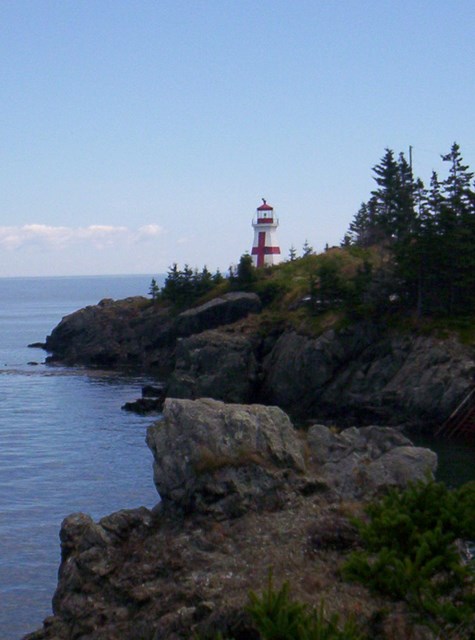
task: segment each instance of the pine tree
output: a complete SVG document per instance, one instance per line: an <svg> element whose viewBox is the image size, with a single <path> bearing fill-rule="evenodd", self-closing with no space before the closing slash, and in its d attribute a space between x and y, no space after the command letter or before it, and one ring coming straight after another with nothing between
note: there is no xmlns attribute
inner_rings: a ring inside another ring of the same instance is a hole
<svg viewBox="0 0 475 640"><path fill-rule="evenodd" d="M149 289L149 294L154 302L158 299L160 289L155 279L156 278L152 278Z"/></svg>
<svg viewBox="0 0 475 640"><path fill-rule="evenodd" d="M218 268L214 275L212 276L212 280L214 285L218 285L222 283L224 281L224 277Z"/></svg>
<svg viewBox="0 0 475 640"><path fill-rule="evenodd" d="M303 257L306 257L313 254L315 252L314 251L313 247L309 244L307 239L306 239L303 246Z"/></svg>
<svg viewBox="0 0 475 640"><path fill-rule="evenodd" d="M358 246L365 247L375 244L378 240L377 224L373 218L370 203L362 203L359 210L355 215L352 222L350 223L349 230L347 234L350 244L354 244Z"/></svg>
<svg viewBox="0 0 475 640"><path fill-rule="evenodd" d="M370 204L372 211L373 223L384 233L386 241L404 241L411 234L415 220L414 203L414 181L411 169L405 158L404 154L400 153L396 162L393 150L388 149L378 165L374 166L373 171L376 175L375 180L378 186L376 190L372 191L372 197Z"/></svg>
<svg viewBox="0 0 475 640"><path fill-rule="evenodd" d="M442 159L450 164L449 175L442 183L442 190L444 197L444 201L439 217L439 225L443 238L444 259L448 270L448 313L473 311L474 307L473 293L475 289L475 194L471 186L474 175L469 169L468 165L464 165L459 145L454 143L449 154L443 155Z"/></svg>
<svg viewBox="0 0 475 640"><path fill-rule="evenodd" d="M237 285L241 288L246 288L250 285L256 280L256 276L255 269L253 265L252 258L247 252L241 256L239 263L237 267L237 271L235 280Z"/></svg>

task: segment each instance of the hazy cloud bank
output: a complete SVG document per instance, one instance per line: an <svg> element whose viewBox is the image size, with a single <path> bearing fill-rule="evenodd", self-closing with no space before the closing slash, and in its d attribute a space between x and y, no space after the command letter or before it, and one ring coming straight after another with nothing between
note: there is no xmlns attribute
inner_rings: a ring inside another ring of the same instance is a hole
<svg viewBox="0 0 475 640"><path fill-rule="evenodd" d="M131 229L124 226L92 225L84 227L51 226L40 224L27 224L20 226L0 226L0 247L6 250L14 251L26 246L41 246L51 248L63 249L77 244L91 245L97 249L126 244L134 244L157 238L164 231L159 225L153 224L142 226L137 229Z"/></svg>

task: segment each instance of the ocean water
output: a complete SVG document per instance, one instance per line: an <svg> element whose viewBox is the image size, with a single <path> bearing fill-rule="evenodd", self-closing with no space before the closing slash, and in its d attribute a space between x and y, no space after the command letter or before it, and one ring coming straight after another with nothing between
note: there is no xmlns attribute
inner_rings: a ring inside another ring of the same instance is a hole
<svg viewBox="0 0 475 640"><path fill-rule="evenodd" d="M151 381L145 377L44 365L45 351L26 347L30 343L42 341L64 315L106 297L117 299L147 293L152 276L116 276L112 277L18 278L0 278L0 640L15 640L41 626L43 618L51 614L51 598L55 588L60 557L59 532L62 519L70 513L82 511L97 519L116 510L141 506L152 507L159 499L152 481L152 456L144 442L146 428L155 418L137 416L121 410L121 405L140 396L141 385Z"/></svg>

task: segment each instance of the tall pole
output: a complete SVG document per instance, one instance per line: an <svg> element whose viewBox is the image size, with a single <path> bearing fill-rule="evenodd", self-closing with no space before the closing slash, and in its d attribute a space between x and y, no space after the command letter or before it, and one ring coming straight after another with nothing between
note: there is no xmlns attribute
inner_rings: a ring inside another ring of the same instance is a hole
<svg viewBox="0 0 475 640"><path fill-rule="evenodd" d="M409 164L411 172L412 174L412 150L413 148L411 144L409 147Z"/></svg>

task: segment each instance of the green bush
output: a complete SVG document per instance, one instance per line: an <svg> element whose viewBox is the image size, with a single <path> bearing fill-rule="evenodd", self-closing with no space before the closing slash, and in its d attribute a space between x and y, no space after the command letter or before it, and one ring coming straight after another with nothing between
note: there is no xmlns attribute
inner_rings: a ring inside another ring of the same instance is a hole
<svg viewBox="0 0 475 640"><path fill-rule="evenodd" d="M251 616L262 640L362 640L363 636L359 632L353 621L348 621L340 628L338 615L334 614L327 620L322 603L319 609L310 609L307 605L291 600L289 586L287 582L278 590L274 590L271 575L267 589L259 596L252 591L249 595L250 603L247 609Z"/></svg>
<svg viewBox="0 0 475 640"><path fill-rule="evenodd" d="M422 482L410 485L405 491L391 490L380 502L369 505L367 509L369 521L356 521L365 549L351 554L343 570L345 578L362 582L372 590L394 598L404 600L434 628L449 628L453 625L473 623L475 602L473 572L469 564L464 564L455 543L457 539L473 539L475 532L475 483L471 483L450 492L442 483Z"/></svg>

